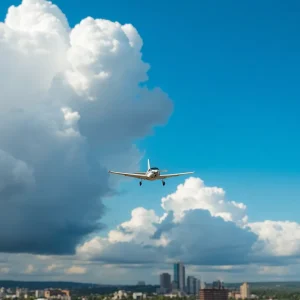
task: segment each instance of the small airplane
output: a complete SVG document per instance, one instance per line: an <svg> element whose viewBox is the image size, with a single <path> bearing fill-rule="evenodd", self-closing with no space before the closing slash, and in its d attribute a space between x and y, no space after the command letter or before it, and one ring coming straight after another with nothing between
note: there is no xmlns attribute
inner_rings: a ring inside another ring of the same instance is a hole
<svg viewBox="0 0 300 300"><path fill-rule="evenodd" d="M161 175L162 172L167 172L167 170L160 170L159 168L150 166L150 161L148 158L148 170L145 172L125 173L120 172L108 171L109 173L114 174L121 175L134 178L141 179L139 184L142 185L142 180L154 181L155 180L162 180L162 183L164 187L165 183L164 179L180 176L183 175L192 174L195 172L187 172L183 173L169 174Z"/></svg>

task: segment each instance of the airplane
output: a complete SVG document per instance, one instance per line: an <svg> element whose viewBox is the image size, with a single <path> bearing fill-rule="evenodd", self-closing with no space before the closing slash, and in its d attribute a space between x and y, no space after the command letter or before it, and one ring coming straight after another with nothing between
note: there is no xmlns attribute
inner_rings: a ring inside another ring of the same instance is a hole
<svg viewBox="0 0 300 300"><path fill-rule="evenodd" d="M161 175L162 172L167 172L167 170L160 170L159 168L150 166L150 161L148 158L148 170L145 172L125 173L120 172L108 171L108 172L112 174L121 175L134 178L141 179L139 184L142 185L142 180L154 181L157 180L162 180L163 187L164 185L165 187L165 183L164 179L180 176L182 175L193 174L194 172L177 173L173 174L169 174Z"/></svg>

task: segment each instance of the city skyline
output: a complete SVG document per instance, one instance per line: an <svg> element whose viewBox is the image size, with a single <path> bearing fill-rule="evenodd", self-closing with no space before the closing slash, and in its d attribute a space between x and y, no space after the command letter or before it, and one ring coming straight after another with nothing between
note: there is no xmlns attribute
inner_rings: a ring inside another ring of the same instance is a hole
<svg viewBox="0 0 300 300"><path fill-rule="evenodd" d="M186 273L186 269L183 262L178 261L173 264L173 280L171 274L166 272L160 274L160 288L156 291L160 294L164 294L177 293L185 295L194 295L198 296L201 285L200 279L197 278Z"/></svg>
<svg viewBox="0 0 300 300"><path fill-rule="evenodd" d="M228 298L237 300L258 299L258 296L250 293L250 285L244 282L240 287L240 292L234 289L228 289L219 281L213 282L211 287L198 288L194 286L190 292L185 292L177 290L167 290L170 286L170 275L164 272L160 277L161 285L158 294L154 292L148 287L147 291L133 291L127 288L125 289L117 289L121 287L115 287L115 289L108 289L107 285L105 290L99 290L99 286L94 286L94 288L89 286L88 290L82 286L81 288L74 289L74 285L71 289L65 288L53 288L48 286L46 289L37 289L24 287L0 287L0 299L52 299L71 300L72 298L84 300L92 295L96 299L102 299L104 294L106 295L105 299L119 300L124 298L137 299L145 299L149 297L152 299L158 296L161 300L161 296L166 297L193 297L189 299L212 300L212 299L219 300L228 300ZM144 283L141 284L145 287Z"/></svg>

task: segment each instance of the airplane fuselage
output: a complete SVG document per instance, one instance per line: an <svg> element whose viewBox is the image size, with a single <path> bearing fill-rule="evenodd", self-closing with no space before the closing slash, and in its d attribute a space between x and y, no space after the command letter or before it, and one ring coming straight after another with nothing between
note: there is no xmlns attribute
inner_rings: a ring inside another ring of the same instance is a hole
<svg viewBox="0 0 300 300"><path fill-rule="evenodd" d="M155 168L154 169L152 168L150 169L146 172L147 180L148 180L152 181L157 180L160 175L160 173L159 169Z"/></svg>

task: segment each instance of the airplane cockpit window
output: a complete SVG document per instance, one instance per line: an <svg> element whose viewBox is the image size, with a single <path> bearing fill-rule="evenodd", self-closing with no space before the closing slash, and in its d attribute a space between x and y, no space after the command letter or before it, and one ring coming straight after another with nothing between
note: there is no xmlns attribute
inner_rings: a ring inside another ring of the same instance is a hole
<svg viewBox="0 0 300 300"><path fill-rule="evenodd" d="M155 167L151 167L153 168L150 168L150 170L157 170L159 169Z"/></svg>

